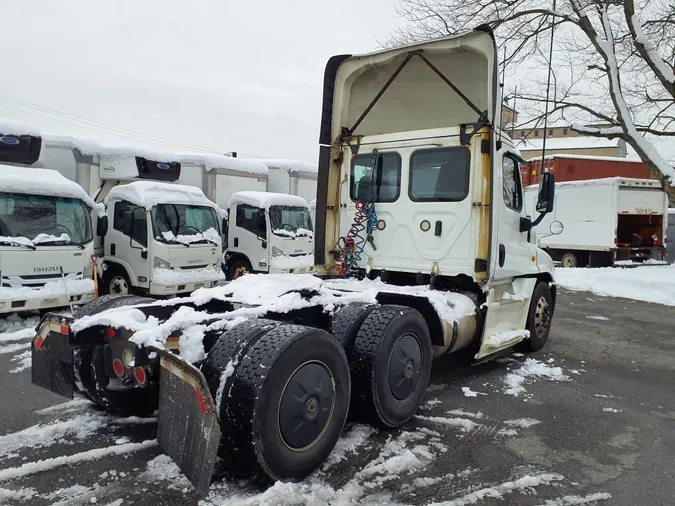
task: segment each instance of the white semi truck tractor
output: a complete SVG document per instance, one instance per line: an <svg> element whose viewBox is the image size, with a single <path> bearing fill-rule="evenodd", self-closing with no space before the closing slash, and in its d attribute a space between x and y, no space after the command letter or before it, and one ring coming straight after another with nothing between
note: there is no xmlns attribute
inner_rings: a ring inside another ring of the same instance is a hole
<svg viewBox="0 0 675 506"><path fill-rule="evenodd" d="M45 315L33 345L34 370L46 371L33 382L69 398L77 388L110 411L141 414L158 410L158 441L163 452L172 457L199 491L208 492L217 454L232 471L284 481L300 479L317 470L333 450L350 411L353 418L381 427L402 427L415 415L428 386L434 357L465 350L474 362L489 360L517 347L527 352L540 350L549 338L556 300L553 261L533 243L532 229L553 207L555 186L552 174L543 174L532 219L525 212L519 166L524 163L510 139L498 129L501 104L496 43L491 30L484 29L366 55L332 57L325 68L314 248L316 274L247 274L223 286L201 290L178 302L143 299L102 299L84 309L82 318ZM80 383L47 381L57 368L45 342L72 348L76 370L98 372Z"/></svg>
<svg viewBox="0 0 675 506"><path fill-rule="evenodd" d="M57 171L32 167L39 159L42 141L40 132L17 123L1 120L0 125L0 314L37 310L41 311L84 304L94 299L95 289L93 276L94 266L94 240L96 235L105 234L108 225L103 206L96 204L81 187L60 175Z"/></svg>

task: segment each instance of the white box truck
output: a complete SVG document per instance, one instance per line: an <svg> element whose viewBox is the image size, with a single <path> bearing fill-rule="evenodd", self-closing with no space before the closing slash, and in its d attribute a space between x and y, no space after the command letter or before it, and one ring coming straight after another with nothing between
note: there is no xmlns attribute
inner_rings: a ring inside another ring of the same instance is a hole
<svg viewBox="0 0 675 506"><path fill-rule="evenodd" d="M24 311L44 310L87 303L95 297L93 273L94 238L96 234L105 234L107 223L103 205L96 204L80 186L64 177L56 171L32 168L39 160L42 142L40 131L28 126L3 119L0 123L0 172L0 314Z"/></svg>
<svg viewBox="0 0 675 506"><path fill-rule="evenodd" d="M318 165L298 160L284 159L257 159L257 161L266 165L269 170L269 175L267 191L277 193L281 193L299 196L309 202L316 198L317 186Z"/></svg>
<svg viewBox="0 0 675 506"><path fill-rule="evenodd" d="M665 261L665 244L667 233L668 209L668 198L659 181L617 177L599 179L556 183L556 198L554 212L548 215L534 230L539 237L539 245L564 267L576 267L581 266L600 267L649 261ZM528 186L525 192L527 210L532 214L537 196L537 186ZM549 234L549 228L554 221L560 221L564 227L562 233L554 236Z"/></svg>

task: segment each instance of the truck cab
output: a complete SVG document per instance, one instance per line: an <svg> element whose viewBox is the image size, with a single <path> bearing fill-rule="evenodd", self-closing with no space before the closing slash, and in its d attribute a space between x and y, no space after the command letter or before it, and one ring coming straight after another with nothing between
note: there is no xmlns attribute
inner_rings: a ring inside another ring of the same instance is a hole
<svg viewBox="0 0 675 506"><path fill-rule="evenodd" d="M11 165L0 164L0 314L73 306L91 301L94 297L95 289L93 278L94 239L97 234L104 234L107 224L103 206L97 204L77 185L53 170L33 168L40 155L42 141L40 133L23 125L12 124L4 120L0 124L0 161Z"/></svg>
<svg viewBox="0 0 675 506"><path fill-rule="evenodd" d="M103 285L105 293L124 294L135 291L155 296L163 296L189 293L201 287L213 287L224 279L220 265L222 253L221 228L218 208L198 188L168 183L144 181L138 181L113 187L106 197L105 201L112 223L105 240Z"/></svg>
<svg viewBox="0 0 675 506"><path fill-rule="evenodd" d="M312 270L314 263L313 227L307 202L301 197L277 193L244 191L233 194L229 201L226 257L225 268L229 279L235 279L246 273L254 272L275 273L306 273Z"/></svg>

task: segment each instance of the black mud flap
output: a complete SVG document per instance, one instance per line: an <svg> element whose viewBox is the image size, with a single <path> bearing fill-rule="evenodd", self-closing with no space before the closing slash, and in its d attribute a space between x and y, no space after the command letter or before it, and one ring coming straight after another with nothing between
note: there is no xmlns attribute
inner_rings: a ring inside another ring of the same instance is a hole
<svg viewBox="0 0 675 506"><path fill-rule="evenodd" d="M38 386L69 399L73 399L75 387L73 350L69 343L69 327L56 320L44 319L38 327L37 335L33 340L31 345L32 365L32 383Z"/></svg>
<svg viewBox="0 0 675 506"><path fill-rule="evenodd" d="M171 457L197 490L202 494L206 494L209 490L221 434L214 401L210 393L204 376L196 367L170 352L163 350L159 351L161 360L158 429L158 442L164 453Z"/></svg>

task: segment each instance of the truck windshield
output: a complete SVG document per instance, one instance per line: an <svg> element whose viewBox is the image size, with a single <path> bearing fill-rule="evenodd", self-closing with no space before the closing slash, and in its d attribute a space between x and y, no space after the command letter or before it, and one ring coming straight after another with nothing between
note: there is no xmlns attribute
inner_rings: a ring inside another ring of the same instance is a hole
<svg viewBox="0 0 675 506"><path fill-rule="evenodd" d="M269 210L270 221L273 233L277 235L294 237L297 236L313 236L313 230L309 209L304 207L288 206L271 206Z"/></svg>
<svg viewBox="0 0 675 506"><path fill-rule="evenodd" d="M185 242L189 243L208 242L216 242L219 238L219 229L217 215L213 208L205 206L196 206L177 204L158 204L151 209L153 232L156 239L162 242ZM193 237L202 235L205 237Z"/></svg>
<svg viewBox="0 0 675 506"><path fill-rule="evenodd" d="M0 192L0 244L12 244L25 243L27 238L34 246L59 245L66 246L72 244L83 245L93 240L90 212L88 207L80 200L71 198ZM20 238L24 239L15 243L11 238Z"/></svg>

